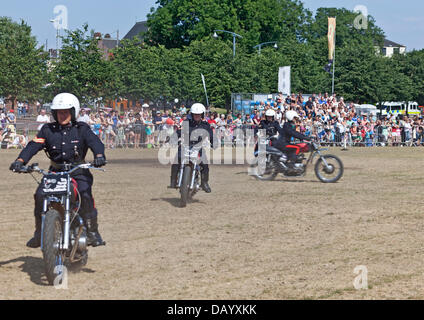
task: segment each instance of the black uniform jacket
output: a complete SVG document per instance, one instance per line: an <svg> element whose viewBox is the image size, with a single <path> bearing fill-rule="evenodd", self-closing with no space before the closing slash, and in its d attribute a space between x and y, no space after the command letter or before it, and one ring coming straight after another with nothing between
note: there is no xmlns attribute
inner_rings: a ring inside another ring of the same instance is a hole
<svg viewBox="0 0 424 320"><path fill-rule="evenodd" d="M206 121L195 122L194 120L186 119L188 120L184 120L181 124L181 128L177 130L177 134L179 139L182 135L181 130L187 125L188 125L190 138L190 146L200 142L202 141L202 138L206 138L202 135L200 133L198 137L195 131L199 129L202 129L209 134L209 140L211 144L212 147L214 147L214 138L213 131L209 123Z"/></svg>
<svg viewBox="0 0 424 320"><path fill-rule="evenodd" d="M255 131L255 133L259 130L261 129L265 129L267 137L270 137L276 135L278 132L281 136L283 134L283 130L278 122L276 121L261 120L258 126Z"/></svg>
<svg viewBox="0 0 424 320"><path fill-rule="evenodd" d="M78 122L70 124L66 126L61 126L56 122L46 124L42 127L33 140L29 142L27 146L21 151L18 158L24 159L24 164L27 164L33 156L43 149L45 150L53 165L56 164L65 164L85 162L85 157L89 148L91 149L95 156L99 154L104 156L105 150L104 145L87 124L83 122ZM85 172L89 170L82 170Z"/></svg>
<svg viewBox="0 0 424 320"><path fill-rule="evenodd" d="M291 138L294 137L301 140L306 140L310 141L311 139L308 137L295 130L290 122L285 122L282 128L282 132L279 137L277 141L278 145L286 145L291 143Z"/></svg>

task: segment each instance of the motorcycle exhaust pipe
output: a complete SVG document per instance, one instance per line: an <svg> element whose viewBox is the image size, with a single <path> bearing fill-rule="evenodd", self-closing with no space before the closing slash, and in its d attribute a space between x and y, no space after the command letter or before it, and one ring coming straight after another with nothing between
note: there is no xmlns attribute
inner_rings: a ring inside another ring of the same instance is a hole
<svg viewBox="0 0 424 320"><path fill-rule="evenodd" d="M284 171L288 170L288 168L284 162L280 160L281 161L277 161L277 163L279 167L280 171Z"/></svg>

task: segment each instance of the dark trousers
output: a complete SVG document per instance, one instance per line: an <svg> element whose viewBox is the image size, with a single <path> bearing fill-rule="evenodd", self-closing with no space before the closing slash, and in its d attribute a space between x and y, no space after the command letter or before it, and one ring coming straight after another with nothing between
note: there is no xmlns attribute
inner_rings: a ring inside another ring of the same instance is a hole
<svg viewBox="0 0 424 320"><path fill-rule="evenodd" d="M80 195L80 209L79 213L84 220L88 219L92 219L97 217L97 211L95 208L94 199L92 195L93 178L90 172L89 174L84 174L73 176L76 181L78 185L77 188ZM43 211L43 202L42 185L39 185L34 195L35 202L35 206L34 213L35 217L40 217Z"/></svg>
<svg viewBox="0 0 424 320"><path fill-rule="evenodd" d="M142 128L140 138L140 142L141 146L143 146L144 148L146 141L146 133L145 128L147 128L143 125L140 127Z"/></svg>
<svg viewBox="0 0 424 320"><path fill-rule="evenodd" d="M300 151L300 147L296 146L298 145L286 144L282 143L277 141L273 143L273 146L282 152L287 155L288 161L290 161L293 163L295 163L297 158L297 153L298 155Z"/></svg>

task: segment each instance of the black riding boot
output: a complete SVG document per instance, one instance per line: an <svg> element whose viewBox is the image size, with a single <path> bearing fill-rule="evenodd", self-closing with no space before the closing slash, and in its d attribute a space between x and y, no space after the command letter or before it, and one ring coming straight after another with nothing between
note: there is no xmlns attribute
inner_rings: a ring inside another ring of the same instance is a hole
<svg viewBox="0 0 424 320"><path fill-rule="evenodd" d="M178 165L175 164L171 166L171 175L170 184L170 188L177 188L177 183L178 169L179 169Z"/></svg>
<svg viewBox="0 0 424 320"><path fill-rule="evenodd" d="M87 230L87 245L95 247L104 245L106 244L103 240L98 230L97 217L94 218L88 219L85 222L85 223Z"/></svg>
<svg viewBox="0 0 424 320"><path fill-rule="evenodd" d="M211 189L208 183L209 177L209 172L202 172L201 177L201 188L207 193L211 193Z"/></svg>
<svg viewBox="0 0 424 320"><path fill-rule="evenodd" d="M35 215L35 230L33 238L32 238L27 242L26 246L32 248L37 248L41 246L41 229L42 221L41 216L37 215L36 217Z"/></svg>

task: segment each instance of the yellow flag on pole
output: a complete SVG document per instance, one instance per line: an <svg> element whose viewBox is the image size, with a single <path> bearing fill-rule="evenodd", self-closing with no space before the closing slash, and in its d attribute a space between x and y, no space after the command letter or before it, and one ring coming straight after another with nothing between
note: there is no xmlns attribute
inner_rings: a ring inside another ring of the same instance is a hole
<svg viewBox="0 0 424 320"><path fill-rule="evenodd" d="M328 21L328 36L329 56L329 60L333 60L334 56L335 46L335 42L336 22L336 18L330 18L329 16Z"/></svg>

